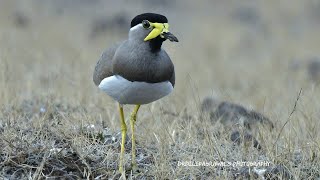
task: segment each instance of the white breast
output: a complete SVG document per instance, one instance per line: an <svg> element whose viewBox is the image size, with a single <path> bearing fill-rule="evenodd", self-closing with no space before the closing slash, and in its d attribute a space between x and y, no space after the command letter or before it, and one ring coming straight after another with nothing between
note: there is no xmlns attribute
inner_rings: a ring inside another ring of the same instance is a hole
<svg viewBox="0 0 320 180"><path fill-rule="evenodd" d="M158 83L154 83L138 82L137 81L131 82L119 75L114 75L103 79L99 85L99 88L105 92L110 96L121 104L147 104L157 100L171 93L173 89L172 84L168 81Z"/></svg>

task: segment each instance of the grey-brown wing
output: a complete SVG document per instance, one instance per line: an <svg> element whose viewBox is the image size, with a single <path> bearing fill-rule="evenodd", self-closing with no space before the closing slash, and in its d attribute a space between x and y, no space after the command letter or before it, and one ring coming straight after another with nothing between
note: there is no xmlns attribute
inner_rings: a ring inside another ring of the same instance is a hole
<svg viewBox="0 0 320 180"><path fill-rule="evenodd" d="M103 79L110 76L114 75L113 73L112 60L116 51L120 44L116 44L104 51L97 63L94 70L93 77L94 84L98 86Z"/></svg>

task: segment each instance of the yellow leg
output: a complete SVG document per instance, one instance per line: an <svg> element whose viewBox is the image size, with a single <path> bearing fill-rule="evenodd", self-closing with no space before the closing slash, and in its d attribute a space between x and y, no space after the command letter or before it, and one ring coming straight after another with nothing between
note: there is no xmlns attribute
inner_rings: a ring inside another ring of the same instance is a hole
<svg viewBox="0 0 320 180"><path fill-rule="evenodd" d="M132 112L130 120L132 135L132 161L131 166L132 164L132 168L134 171L137 167L136 160L136 154L135 143L134 128L135 124L138 111L140 107L140 105L136 105L133 112Z"/></svg>
<svg viewBox="0 0 320 180"><path fill-rule="evenodd" d="M120 173L123 173L123 165L124 157L125 145L126 135L127 129L124 117L123 107L119 104L120 119L121 123L121 131L122 135L121 150L120 158L119 169Z"/></svg>

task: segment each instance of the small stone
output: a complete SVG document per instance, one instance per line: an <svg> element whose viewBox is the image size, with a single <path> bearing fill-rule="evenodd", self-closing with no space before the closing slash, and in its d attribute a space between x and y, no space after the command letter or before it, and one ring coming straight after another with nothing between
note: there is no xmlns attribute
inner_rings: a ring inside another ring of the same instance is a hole
<svg viewBox="0 0 320 180"><path fill-rule="evenodd" d="M281 165L277 165L269 167L268 167L264 175L264 178L268 180L272 180L285 179L293 179L293 175L291 174L287 168Z"/></svg>
<svg viewBox="0 0 320 180"><path fill-rule="evenodd" d="M39 109L40 113L45 113L46 112L46 108L44 107L42 107Z"/></svg>

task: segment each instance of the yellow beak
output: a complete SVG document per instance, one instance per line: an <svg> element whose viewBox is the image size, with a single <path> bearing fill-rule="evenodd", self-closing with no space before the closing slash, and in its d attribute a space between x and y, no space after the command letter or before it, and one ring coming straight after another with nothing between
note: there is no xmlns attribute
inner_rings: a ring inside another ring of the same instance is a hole
<svg viewBox="0 0 320 180"><path fill-rule="evenodd" d="M155 38L160 35L160 37L165 38L163 35L164 33L168 33L169 32L168 28L169 30L169 24L167 23L151 23L150 21L150 25L154 28L153 29L144 40L145 41L151 40L151 39Z"/></svg>

